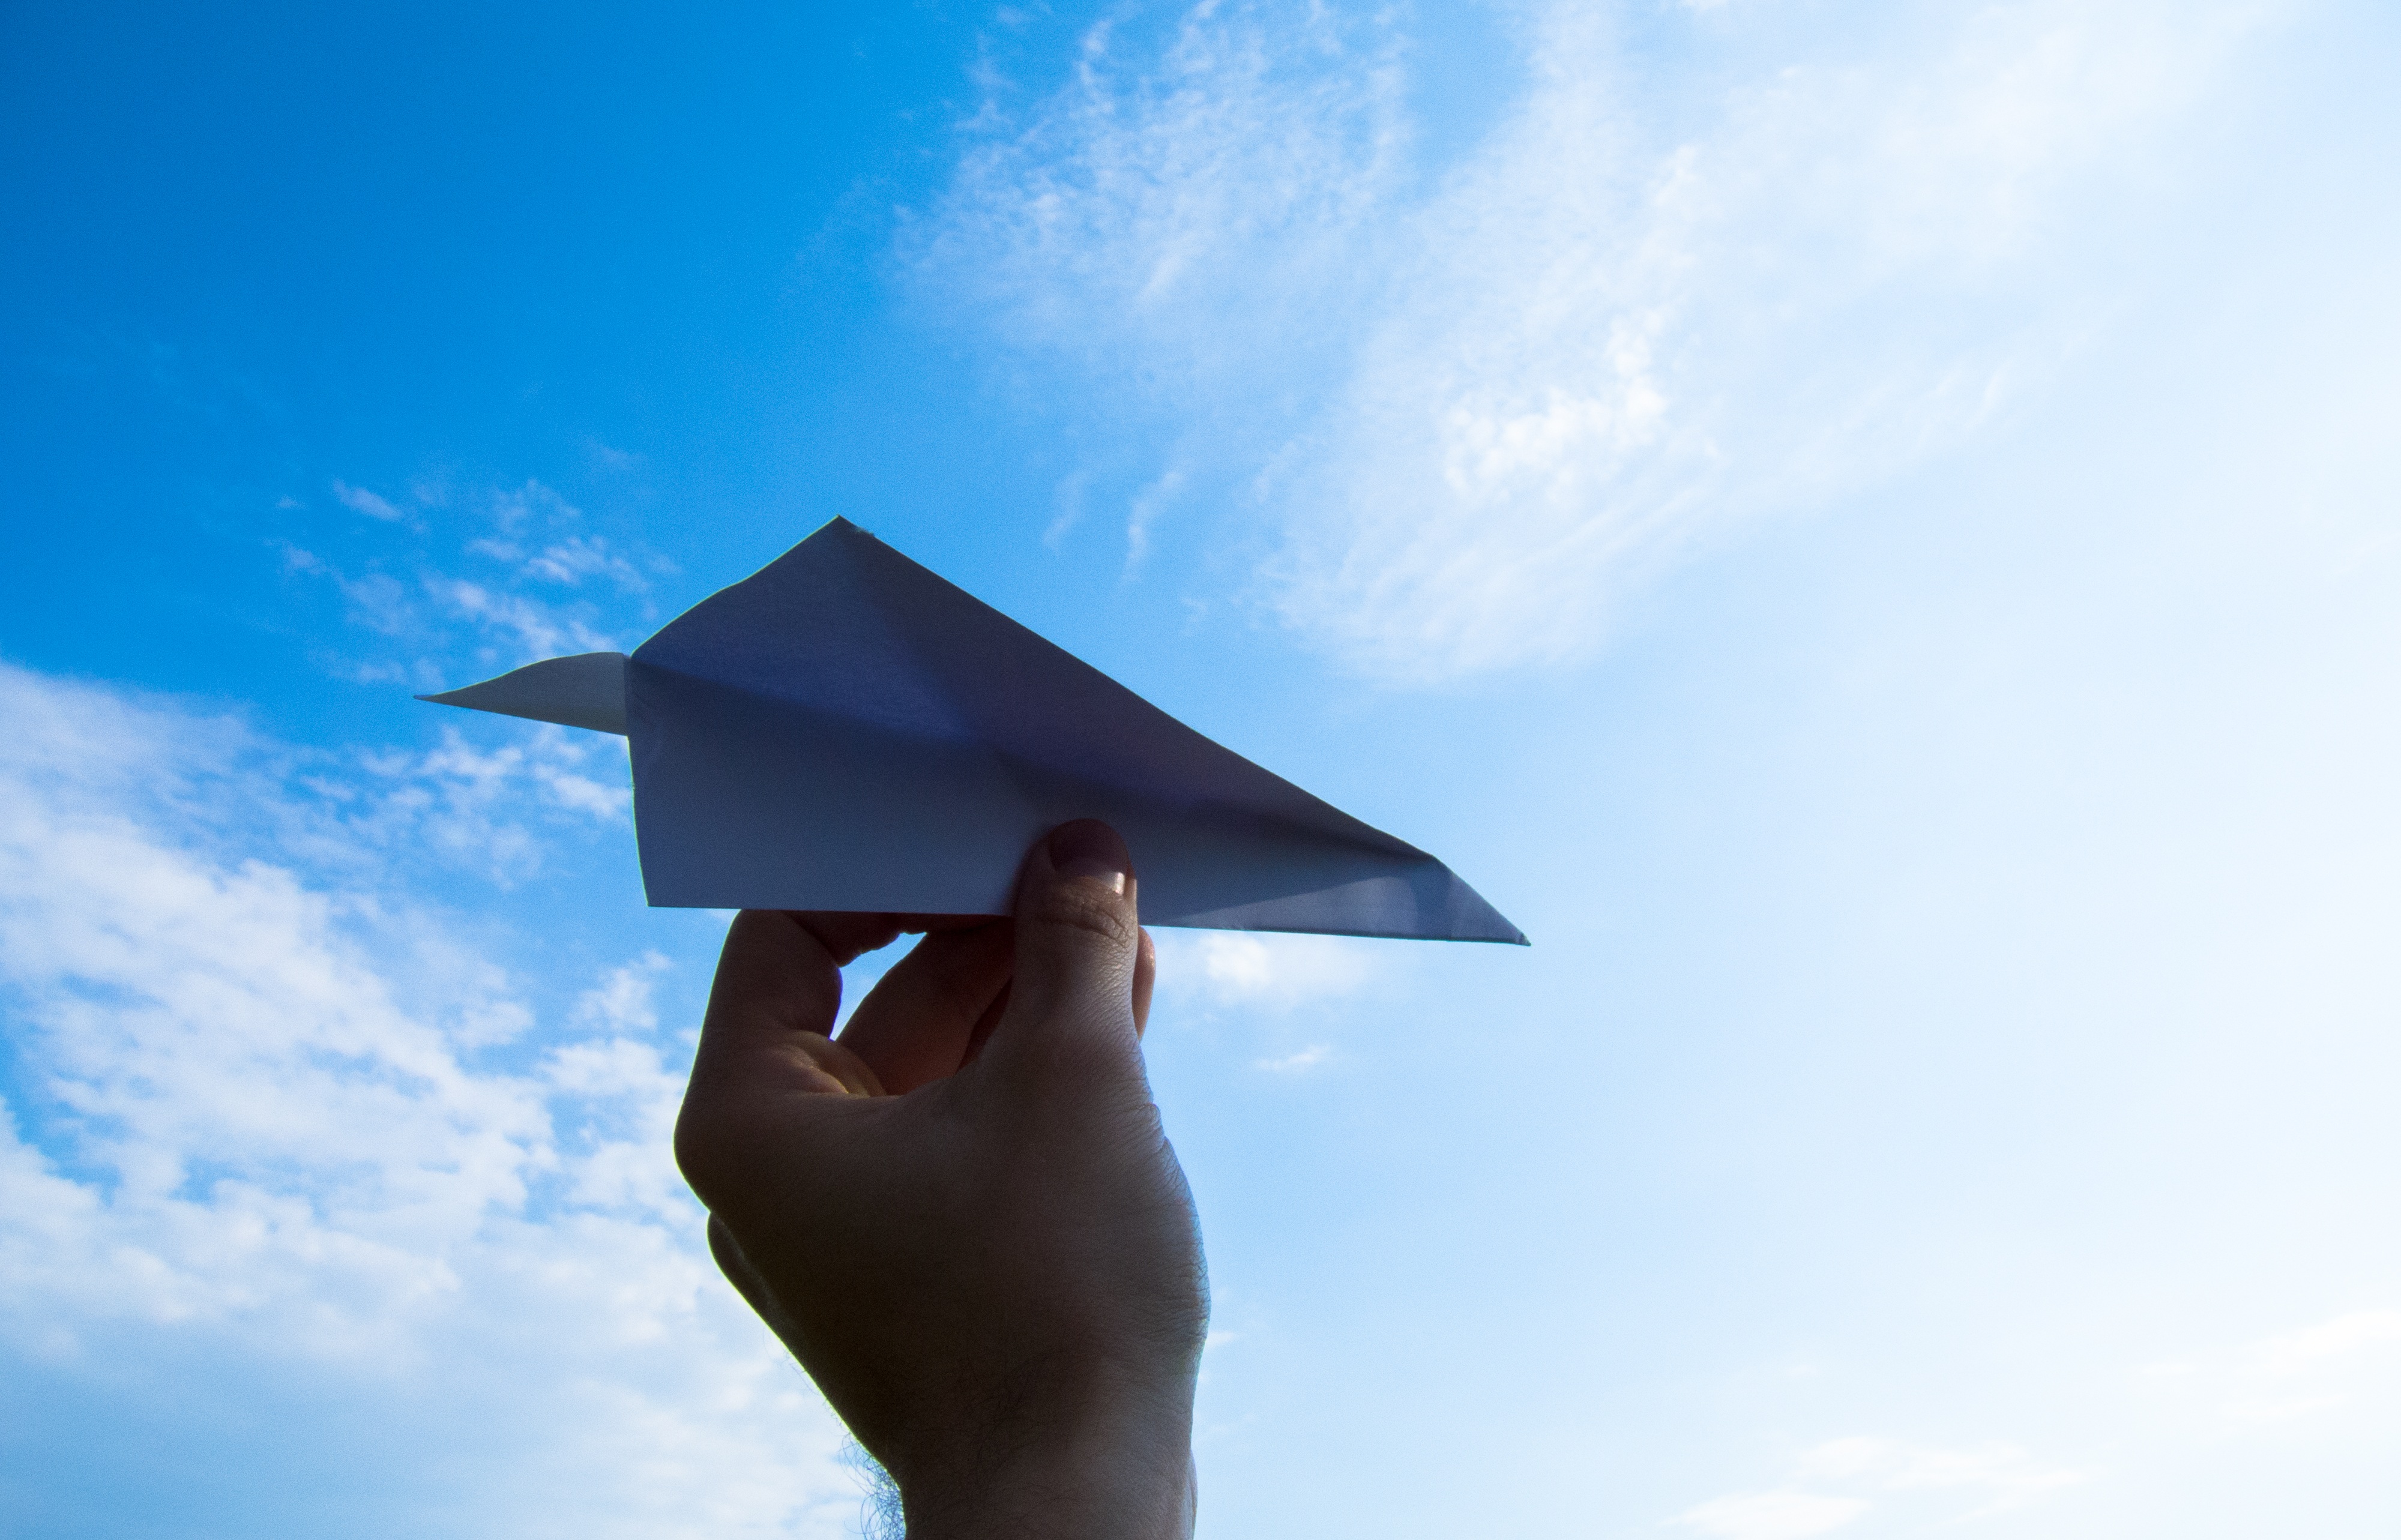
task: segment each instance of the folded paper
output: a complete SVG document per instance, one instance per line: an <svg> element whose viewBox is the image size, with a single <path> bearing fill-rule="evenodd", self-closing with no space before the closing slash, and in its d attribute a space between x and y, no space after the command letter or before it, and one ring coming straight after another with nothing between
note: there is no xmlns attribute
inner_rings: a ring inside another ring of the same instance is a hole
<svg viewBox="0 0 2401 1540"><path fill-rule="evenodd" d="M1436 859L1335 809L1183 725L1107 677L840 518L753 576L700 602L633 651L557 658L425 700L628 736L644 889L652 906L977 914L1006 914L1022 852L1047 829L1076 817L1100 817L1119 831L1136 861L1144 921L1155 925L1525 943L1524 935Z"/></svg>

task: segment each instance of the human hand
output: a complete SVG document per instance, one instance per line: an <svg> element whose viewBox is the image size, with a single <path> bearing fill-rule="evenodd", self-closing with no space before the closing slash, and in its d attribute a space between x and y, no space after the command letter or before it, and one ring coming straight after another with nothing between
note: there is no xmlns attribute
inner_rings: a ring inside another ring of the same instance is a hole
<svg viewBox="0 0 2401 1540"><path fill-rule="evenodd" d="M1027 855L1012 920L744 911L728 932L675 1139L681 1169L710 1211L709 1240L720 1264L899 1487L911 1540L963 1535L1061 1540L1189 1535L1195 1501L1190 1457L1190 1411L1207 1311L1205 1271L1192 1199L1149 1094L1139 1046L1155 966L1124 845L1104 825L1084 820L1057 828ZM916 929L928 934L860 1003L839 1041L830 1041L844 962Z"/></svg>

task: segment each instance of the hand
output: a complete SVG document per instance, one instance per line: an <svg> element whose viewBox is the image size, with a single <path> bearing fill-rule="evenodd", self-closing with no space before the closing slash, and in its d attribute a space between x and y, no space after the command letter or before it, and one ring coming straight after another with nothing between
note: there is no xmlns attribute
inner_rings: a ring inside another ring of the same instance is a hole
<svg viewBox="0 0 2401 1540"><path fill-rule="evenodd" d="M1188 1536L1194 1509L1189 1419L1207 1310L1204 1269L1192 1198L1148 1093L1139 1045L1156 965L1124 844L1104 824L1063 825L1027 855L1012 920L744 911L729 930L675 1138L680 1167L711 1213L708 1236L720 1264L899 1487L911 1539ZM928 933L860 1004L839 1041L831 1041L843 964L910 930Z"/></svg>

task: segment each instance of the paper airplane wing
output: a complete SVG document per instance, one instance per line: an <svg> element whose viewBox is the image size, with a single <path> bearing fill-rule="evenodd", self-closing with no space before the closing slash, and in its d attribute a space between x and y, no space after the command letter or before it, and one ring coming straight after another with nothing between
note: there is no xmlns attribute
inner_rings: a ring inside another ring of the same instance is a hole
<svg viewBox="0 0 2401 1540"><path fill-rule="evenodd" d="M1186 727L1108 678L843 520L833 521L754 576L696 605L625 659L611 653L555 660L431 700L630 735L638 839L647 895L652 906L1006 914L1022 852L1044 831L1073 817L1101 817L1119 830L1136 860L1144 920L1156 925L1514 942L1525 937L1435 858L1341 812Z"/></svg>

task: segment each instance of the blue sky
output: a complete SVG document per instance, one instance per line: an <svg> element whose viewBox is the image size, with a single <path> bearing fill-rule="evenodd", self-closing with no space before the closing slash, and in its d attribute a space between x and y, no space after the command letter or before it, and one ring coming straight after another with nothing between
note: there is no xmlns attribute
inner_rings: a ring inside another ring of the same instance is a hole
<svg viewBox="0 0 2401 1540"><path fill-rule="evenodd" d="M664 1142L722 919L640 906L620 746L409 700L552 652L624 645L841 513L1234 747L1448 861L1535 939L1531 950L1187 934L1165 937L1153 1077L1202 1208L1217 1302L1199 1427L1203 1533L1701 1537L2388 1535L2401 1520L2401 1233L2393 1226L2401 889L2401 215L2391 7L2333 0L1290 5L410 9L14 6L0 28L0 409L8 558L0 564L0 1505L13 1534L842 1535L859 1519L838 1426L710 1269Z"/></svg>

